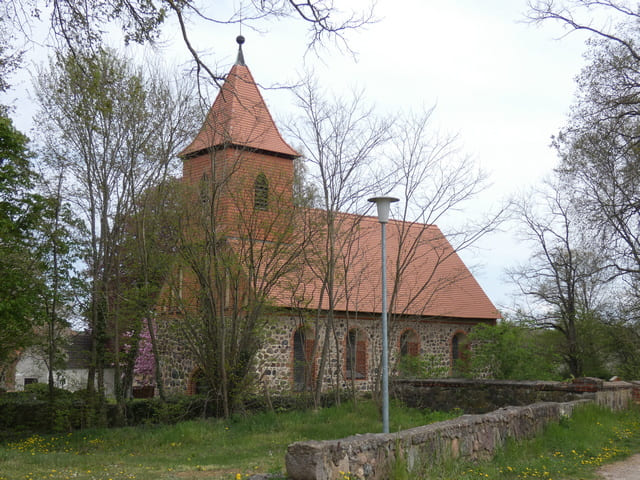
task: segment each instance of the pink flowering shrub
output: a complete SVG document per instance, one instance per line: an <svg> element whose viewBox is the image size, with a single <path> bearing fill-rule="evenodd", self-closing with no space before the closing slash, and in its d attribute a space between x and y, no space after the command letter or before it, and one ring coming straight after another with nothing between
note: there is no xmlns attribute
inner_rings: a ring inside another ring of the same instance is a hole
<svg viewBox="0 0 640 480"><path fill-rule="evenodd" d="M137 383L143 386L155 384L155 363L152 348L151 338L148 327L145 320L142 330L139 334L139 339L138 350L134 367L134 375Z"/></svg>

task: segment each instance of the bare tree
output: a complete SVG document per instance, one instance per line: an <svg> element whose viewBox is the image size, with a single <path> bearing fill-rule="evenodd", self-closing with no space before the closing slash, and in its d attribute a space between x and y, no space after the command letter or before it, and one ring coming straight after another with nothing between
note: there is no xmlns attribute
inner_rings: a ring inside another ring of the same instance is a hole
<svg viewBox="0 0 640 480"><path fill-rule="evenodd" d="M533 254L527 264L510 270L509 274L524 295L533 300L529 315L529 321L538 328L551 328L563 334L564 342L560 352L570 374L577 377L583 374L584 357L581 351L586 339L579 336L580 322L586 320L603 306L606 283L611 279L610 266L600 252L598 241L585 226L566 187L559 182L554 184L546 183L546 189L525 195L514 204L515 213L523 225L523 238L534 247Z"/></svg>
<svg viewBox="0 0 640 480"><path fill-rule="evenodd" d="M503 218L504 208L488 213L474 224L470 220L451 234L451 243L434 224L457 211L486 187L486 177L467 156L460 154L455 136L440 135L430 124L432 110L382 121L372 108L366 105L361 94L354 95L350 103L340 99L328 101L313 82L307 81L297 96L305 117L292 123L290 133L303 145L312 180L318 191L316 221L321 227L312 256L308 258L308 266L321 284L316 321L316 335L323 331L324 339L316 338L316 345L322 345L315 391L316 397L321 390L325 366L333 343L339 366L343 340L336 336L335 310L338 305L345 312L346 330L357 318L366 285L370 285L371 255L363 239L363 215L367 206L364 200L373 194L392 192L402 197L399 221L390 223L390 233L398 247L392 254L392 275L390 309L394 320L407 315L426 312L441 292L470 275L460 262L458 271L449 267L456 252L468 247L481 237L497 228ZM333 373L335 389L341 380L342 370ZM355 390L352 374L351 387Z"/></svg>
<svg viewBox="0 0 640 480"><path fill-rule="evenodd" d="M182 207L178 211L178 264L171 283L171 302L178 306L179 313L171 323L199 367L212 397L217 403L221 414L228 417L243 395L252 377L255 356L262 344L264 328L274 317L278 306L274 301L281 284L291 274L299 270L307 240L302 219L303 211L291 196L291 180L286 173L271 172L267 189L253 183L256 176L246 175L243 169L244 151L210 152L208 173L198 182L185 188Z"/></svg>
<svg viewBox="0 0 640 480"><path fill-rule="evenodd" d="M352 260L356 254L359 222L365 205L362 200L377 191L374 170L376 156L381 156L381 148L389 139L390 123L375 114L372 107L367 105L361 92L354 92L350 98L329 98L310 76L295 93L302 113L301 117L290 123L289 132L302 146L309 169L310 181L317 190L316 204L319 208L313 214L311 220L320 234L314 236L314 246L307 253L308 268L321 284L321 292L316 292L317 308L314 349L322 344L314 394L315 404L318 405L327 367L332 342L337 356L336 365L340 365L339 353L342 340L336 337L335 311L339 303L347 304L346 312L355 312L358 306L349 303L352 296L350 290L357 286L346 282L350 268L356 268ZM339 366L335 372L330 372L337 393L341 380L342 372ZM318 338L322 331L323 339ZM351 380L356 378L352 373ZM346 322L351 320L348 315Z"/></svg>
<svg viewBox="0 0 640 480"><path fill-rule="evenodd" d="M532 22L556 21L567 27L568 31L582 31L604 40L619 44L637 61L640 60L640 52L635 45L633 39L635 27L640 16L637 3L625 0L532 0L528 2L529 8L528 17Z"/></svg>
<svg viewBox="0 0 640 480"><path fill-rule="evenodd" d="M112 2L104 2L96 0L55 0L44 6L36 0L12 0L3 3L3 17L11 21L14 26L30 37L29 27L41 19L48 20L51 30L67 49L73 52L96 51L102 47L106 33L111 27L123 32L124 43L134 42L155 44L162 30L175 19L185 46L193 58L198 75L204 73L216 83L224 77L203 59L202 53L194 43L191 29L194 21L215 26L225 24L240 24L246 28L259 28L263 21L291 18L308 25L308 49L314 49L330 40L349 50L346 34L352 29L356 29L374 21L372 4L358 9L336 5L333 1L321 0L249 0L237 8L227 9L218 5L213 6L193 0L162 0L155 2L144 0L120 0Z"/></svg>
<svg viewBox="0 0 640 480"><path fill-rule="evenodd" d="M451 219L488 187L486 175L469 156L461 152L457 136L440 133L433 123L434 107L417 114L410 113L398 119L393 130L393 139L388 161L392 165L393 179L390 185L400 198L398 222L392 224L392 233L397 236L398 249L394 254L394 274L390 304L393 317L401 317L410 311L426 311L435 298L445 289L471 275L466 268L442 274L452 256L474 244L477 240L498 228L504 217L505 207L501 206L495 212L481 212L481 218L465 218L463 224L454 229L454 224ZM412 288L408 297L399 300L399 292L405 290L410 275ZM436 225L446 219L450 227L445 237ZM420 269L419 282L415 281L415 271L416 265Z"/></svg>

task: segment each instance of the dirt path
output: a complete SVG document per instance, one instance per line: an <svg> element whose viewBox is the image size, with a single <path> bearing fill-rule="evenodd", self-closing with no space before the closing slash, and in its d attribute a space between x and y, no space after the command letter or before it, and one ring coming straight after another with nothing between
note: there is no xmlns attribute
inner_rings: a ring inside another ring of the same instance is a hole
<svg viewBox="0 0 640 480"><path fill-rule="evenodd" d="M640 480L640 454L636 454L622 461L612 463L600 468L597 472L602 480Z"/></svg>

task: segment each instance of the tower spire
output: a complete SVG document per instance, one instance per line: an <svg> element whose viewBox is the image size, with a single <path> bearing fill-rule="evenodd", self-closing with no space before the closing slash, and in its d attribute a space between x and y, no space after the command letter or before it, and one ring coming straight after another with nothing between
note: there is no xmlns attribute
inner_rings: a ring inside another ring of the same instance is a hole
<svg viewBox="0 0 640 480"><path fill-rule="evenodd" d="M241 66L246 66L242 49L242 45L245 41L245 40L244 36L240 35L239 34L236 38L236 42L238 43L239 47L238 52L237 59L235 64Z"/></svg>

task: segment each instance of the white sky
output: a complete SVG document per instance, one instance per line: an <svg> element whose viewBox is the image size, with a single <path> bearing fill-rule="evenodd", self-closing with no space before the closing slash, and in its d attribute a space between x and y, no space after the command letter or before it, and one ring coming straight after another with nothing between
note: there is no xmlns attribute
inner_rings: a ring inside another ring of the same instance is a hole
<svg viewBox="0 0 640 480"><path fill-rule="evenodd" d="M378 0L376 14L381 20L363 31L351 32L348 37L356 58L332 48L321 51L319 59L313 52L305 54L306 40L301 22L279 21L267 23L259 33L243 27L245 59L257 82L264 86L293 83L305 68L313 68L327 86L337 90L355 87L364 89L366 97L376 103L382 112L436 105L435 122L441 129L459 134L462 146L489 174L492 187L476 205L496 206L507 196L534 184L550 172L558 158L549 146L551 137L563 124L575 91L574 78L582 67L585 36L575 33L560 39L564 32L559 24L536 26L525 23L526 0L450 0L446 2L428 2L424 0ZM527 253L508 232L485 239L477 250L462 253L462 257L473 269L477 279L498 308L510 305L511 288L503 277L504 268L527 259ZM223 72L236 60L238 26L216 26L195 29L194 43L198 49L209 51ZM25 89L29 82L21 77L5 102L15 98L17 127L28 133L32 111ZM169 63L189 60L177 31L166 30L166 46L160 53ZM291 94L281 90L262 91L275 118L285 115L293 102Z"/></svg>

